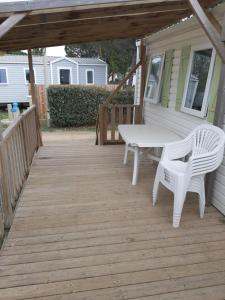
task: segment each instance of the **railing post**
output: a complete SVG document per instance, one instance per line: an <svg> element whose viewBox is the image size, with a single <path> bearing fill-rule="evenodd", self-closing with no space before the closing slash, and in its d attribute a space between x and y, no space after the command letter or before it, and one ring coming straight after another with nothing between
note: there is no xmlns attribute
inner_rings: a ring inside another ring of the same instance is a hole
<svg viewBox="0 0 225 300"><path fill-rule="evenodd" d="M22 133L23 141L24 151L25 157L26 169L26 173L28 173L29 169L29 163L27 142L25 128L25 121L23 116L22 115L21 120Z"/></svg>
<svg viewBox="0 0 225 300"><path fill-rule="evenodd" d="M99 110L99 145L104 145L104 106L101 104L100 103Z"/></svg>
<svg viewBox="0 0 225 300"><path fill-rule="evenodd" d="M12 206L9 194L9 184L7 181L6 177L7 177L6 173L8 172L8 166L6 163L6 155L5 151L6 151L4 142L2 138L2 134L0 134L0 160L1 168L0 173L1 171L0 178L1 182L2 198L2 205L4 220L4 225L6 229L9 229L11 227L13 215Z"/></svg>

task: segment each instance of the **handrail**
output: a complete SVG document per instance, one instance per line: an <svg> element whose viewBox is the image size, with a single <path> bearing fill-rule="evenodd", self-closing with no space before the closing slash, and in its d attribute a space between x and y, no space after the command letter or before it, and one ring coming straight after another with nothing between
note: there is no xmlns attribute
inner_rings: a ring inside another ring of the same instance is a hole
<svg viewBox="0 0 225 300"><path fill-rule="evenodd" d="M99 131L95 133L98 134L97 140L100 145L117 144L124 143L121 137L118 132L118 125L123 124L141 124L141 109L140 105L120 104L112 105L114 104L107 104L105 103L100 105L98 115Z"/></svg>
<svg viewBox="0 0 225 300"><path fill-rule="evenodd" d="M39 147L37 119L37 111L35 106L30 106L23 114L13 121L4 132L0 135L0 241L5 228L9 229L12 223L13 211L30 169L31 164L35 153Z"/></svg>

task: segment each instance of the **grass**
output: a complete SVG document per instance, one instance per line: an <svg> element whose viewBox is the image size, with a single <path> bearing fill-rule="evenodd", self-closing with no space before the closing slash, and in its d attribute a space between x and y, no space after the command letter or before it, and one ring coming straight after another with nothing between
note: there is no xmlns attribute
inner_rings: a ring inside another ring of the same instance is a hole
<svg viewBox="0 0 225 300"><path fill-rule="evenodd" d="M8 119L8 113L6 111L0 110L0 120L4 119Z"/></svg>
<svg viewBox="0 0 225 300"><path fill-rule="evenodd" d="M46 132L51 132L59 130L64 131L88 131L95 132L96 129L95 126L91 126L75 127L66 127L62 128L54 127L49 127L48 128L47 123L44 119L44 121L41 121L41 131Z"/></svg>

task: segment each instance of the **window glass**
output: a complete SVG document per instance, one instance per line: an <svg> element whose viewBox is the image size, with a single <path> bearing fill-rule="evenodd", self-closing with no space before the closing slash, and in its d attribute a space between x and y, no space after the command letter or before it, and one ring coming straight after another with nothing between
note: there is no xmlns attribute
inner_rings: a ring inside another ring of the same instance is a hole
<svg viewBox="0 0 225 300"><path fill-rule="evenodd" d="M193 56L190 74L188 80L188 84L185 101L184 103L184 107L190 109L197 111L202 111L203 107L203 105L206 89L209 73L212 56L213 50L211 49L204 49L206 50L202 50L194 51Z"/></svg>
<svg viewBox="0 0 225 300"><path fill-rule="evenodd" d="M0 84L8 83L7 82L7 78L6 69L0 69Z"/></svg>
<svg viewBox="0 0 225 300"><path fill-rule="evenodd" d="M93 76L93 72L94 71L90 70L88 71L87 72L87 83L89 84L93 84L94 83Z"/></svg>
<svg viewBox="0 0 225 300"><path fill-rule="evenodd" d="M25 79L27 84L31 83L30 82L30 73L28 69L26 69L25 72Z"/></svg>
<svg viewBox="0 0 225 300"><path fill-rule="evenodd" d="M68 69L62 69L58 70L60 71L60 84L70 84L70 70Z"/></svg>
<svg viewBox="0 0 225 300"><path fill-rule="evenodd" d="M28 84L30 83L30 74L29 69L25 69L25 83ZM35 77L35 73L34 76ZM33 79L35 80L35 78Z"/></svg>
<svg viewBox="0 0 225 300"><path fill-rule="evenodd" d="M161 78L163 59L163 55L158 55L153 57L152 56L150 63L150 69L148 75L147 81L145 94L145 98L152 100L154 101L152 102L158 102L159 94L159 90Z"/></svg>

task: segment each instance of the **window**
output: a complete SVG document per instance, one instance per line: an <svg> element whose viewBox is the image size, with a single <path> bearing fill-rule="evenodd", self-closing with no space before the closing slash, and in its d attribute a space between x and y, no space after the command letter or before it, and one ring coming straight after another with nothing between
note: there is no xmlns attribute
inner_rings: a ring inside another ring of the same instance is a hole
<svg viewBox="0 0 225 300"><path fill-rule="evenodd" d="M29 84L30 82L30 73L29 69L24 69L25 83L25 84ZM34 72L34 81L36 81L35 76L35 69Z"/></svg>
<svg viewBox="0 0 225 300"><path fill-rule="evenodd" d="M67 84L71 84L71 69L67 68L63 68L59 69L59 83L64 85Z"/></svg>
<svg viewBox="0 0 225 300"><path fill-rule="evenodd" d="M160 55L155 55L151 57L150 61L149 68L146 85L145 94L145 100L154 103L158 103L159 101L160 96L161 84L162 73L164 62L164 54L158 54Z"/></svg>
<svg viewBox="0 0 225 300"><path fill-rule="evenodd" d="M212 74L215 60L215 50L211 48L204 48L206 49L198 48L193 48L191 52L188 70L187 74L186 83L182 105L182 111L203 118L206 114L207 109L210 84L212 78Z"/></svg>
<svg viewBox="0 0 225 300"><path fill-rule="evenodd" d="M7 69L5 68L0 68L0 84L7 84L8 82Z"/></svg>
<svg viewBox="0 0 225 300"><path fill-rule="evenodd" d="M86 84L94 84L94 70L86 70Z"/></svg>

